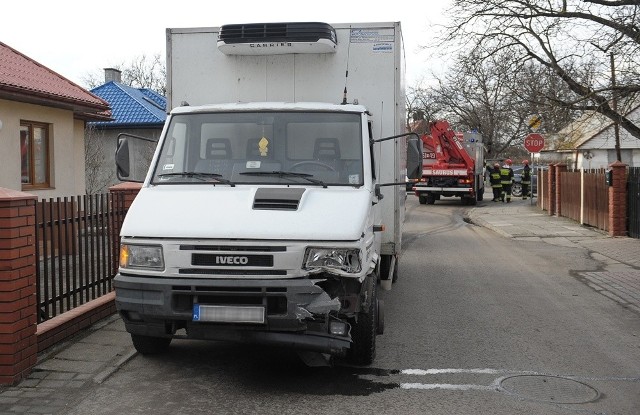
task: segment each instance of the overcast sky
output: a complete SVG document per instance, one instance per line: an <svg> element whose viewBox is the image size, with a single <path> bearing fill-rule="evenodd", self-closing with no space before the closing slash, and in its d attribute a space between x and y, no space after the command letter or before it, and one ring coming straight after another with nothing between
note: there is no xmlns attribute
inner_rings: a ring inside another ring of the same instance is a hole
<svg viewBox="0 0 640 415"><path fill-rule="evenodd" d="M393 1L362 1L340 0L303 1L281 0L263 1L253 0L234 1L196 0L167 1L161 0L107 0L98 2L90 0L4 0L0 9L0 41L84 87L83 80L90 73L101 73L102 68L130 62L133 58L143 55L164 54L166 47L165 28L211 27L237 23L313 21L332 23L379 22L401 22L407 61L407 83L411 86L420 80L429 78L429 53L418 49L432 39L435 25L443 22L444 10L451 0Z"/></svg>

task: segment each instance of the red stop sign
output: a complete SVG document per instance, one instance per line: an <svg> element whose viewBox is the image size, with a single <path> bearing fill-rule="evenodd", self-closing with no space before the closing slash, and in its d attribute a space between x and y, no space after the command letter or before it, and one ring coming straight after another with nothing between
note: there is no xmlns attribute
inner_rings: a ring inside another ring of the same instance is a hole
<svg viewBox="0 0 640 415"><path fill-rule="evenodd" d="M544 146L544 139L541 134L531 133L525 138L524 142L524 146L528 152L532 153L536 153L540 151Z"/></svg>

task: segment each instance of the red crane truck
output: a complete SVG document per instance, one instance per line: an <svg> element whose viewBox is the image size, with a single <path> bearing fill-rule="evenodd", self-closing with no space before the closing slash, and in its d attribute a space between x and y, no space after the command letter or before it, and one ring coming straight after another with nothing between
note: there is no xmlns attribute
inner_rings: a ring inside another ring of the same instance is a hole
<svg viewBox="0 0 640 415"><path fill-rule="evenodd" d="M449 123L443 119L429 123L430 134L426 134L421 137L423 145L423 174L421 180L414 185L413 190L415 194L419 199L420 204L433 204L442 197L460 197L464 204L474 205L483 199L484 189L484 150L481 137L477 132L459 133L451 129Z"/></svg>

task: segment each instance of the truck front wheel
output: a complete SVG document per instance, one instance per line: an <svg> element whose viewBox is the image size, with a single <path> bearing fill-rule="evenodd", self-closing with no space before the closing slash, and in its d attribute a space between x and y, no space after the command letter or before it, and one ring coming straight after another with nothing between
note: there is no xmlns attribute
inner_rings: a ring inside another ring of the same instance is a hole
<svg viewBox="0 0 640 415"><path fill-rule="evenodd" d="M163 352L167 350L170 344L172 339L170 338L153 337L135 334L131 334L132 341L135 348L140 354L147 355L158 354Z"/></svg>
<svg viewBox="0 0 640 415"><path fill-rule="evenodd" d="M351 363L357 365L369 365L374 361L376 352L376 336L378 332L378 310L377 285L374 282L367 310L359 312L357 318L357 322L352 322L351 327L351 336L353 342L348 352L348 358Z"/></svg>

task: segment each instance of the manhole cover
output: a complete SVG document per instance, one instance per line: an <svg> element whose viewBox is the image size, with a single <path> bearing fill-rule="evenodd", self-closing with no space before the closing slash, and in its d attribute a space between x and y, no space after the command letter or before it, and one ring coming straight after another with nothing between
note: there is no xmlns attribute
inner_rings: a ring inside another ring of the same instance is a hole
<svg viewBox="0 0 640 415"><path fill-rule="evenodd" d="M599 396L599 392L592 387L584 383L574 380L555 376L539 375L518 375L505 378L500 382L501 387L507 392L513 394L532 400L546 402L566 404L577 404L590 402L596 400Z"/></svg>

